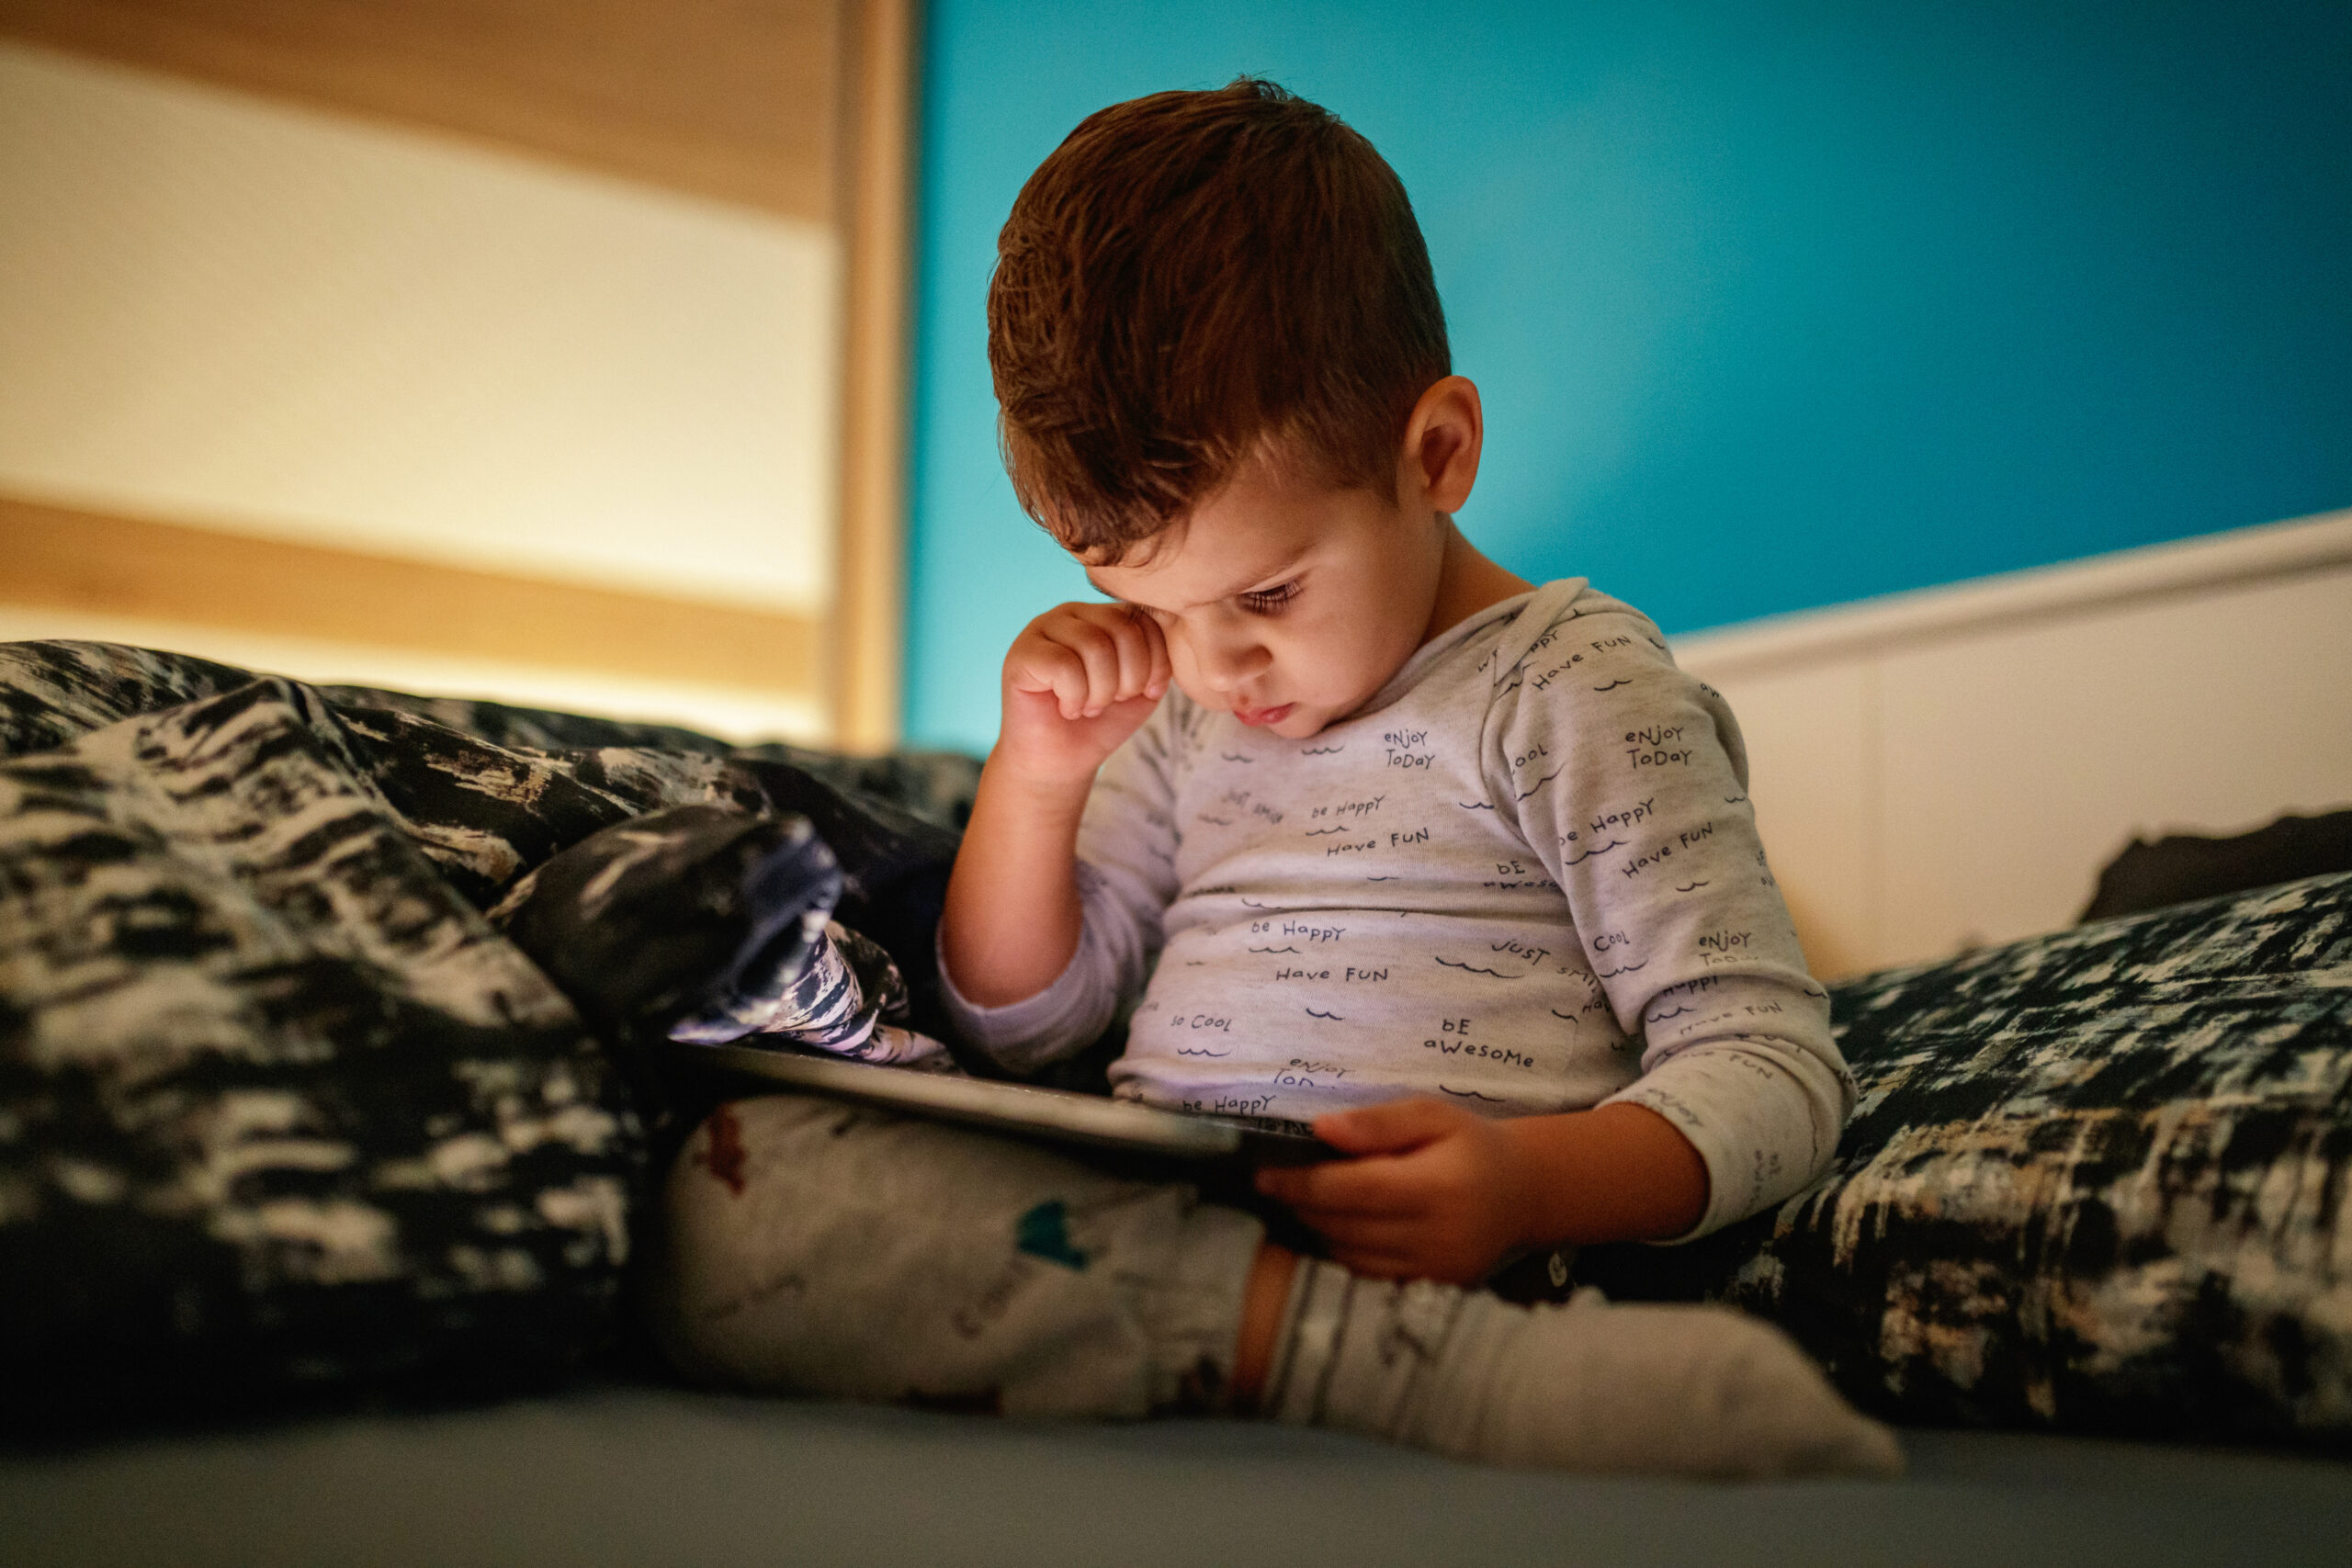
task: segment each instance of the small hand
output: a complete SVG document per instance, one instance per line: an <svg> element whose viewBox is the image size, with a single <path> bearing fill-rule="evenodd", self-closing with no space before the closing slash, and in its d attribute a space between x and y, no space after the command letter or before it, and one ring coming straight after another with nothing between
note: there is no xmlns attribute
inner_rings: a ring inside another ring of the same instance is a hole
<svg viewBox="0 0 2352 1568"><path fill-rule="evenodd" d="M1521 1232L1532 1209L1531 1164L1508 1123L1483 1119L1440 1100L1424 1097L1319 1117L1312 1123L1317 1137L1357 1157L1306 1167L1260 1168L1258 1190L1286 1203L1329 1243L1332 1258L1358 1273L1382 1278L1425 1278L1468 1285L1485 1278L1510 1249L1526 1240Z"/></svg>
<svg viewBox="0 0 2352 1568"><path fill-rule="evenodd" d="M1024 774L1054 779L1091 778L1094 770L1147 719L1170 684L1173 670L1164 637L1152 617L1126 605L1072 602L1059 605L1031 621L1007 654L1002 677L1003 717L998 746L1011 765Z"/></svg>

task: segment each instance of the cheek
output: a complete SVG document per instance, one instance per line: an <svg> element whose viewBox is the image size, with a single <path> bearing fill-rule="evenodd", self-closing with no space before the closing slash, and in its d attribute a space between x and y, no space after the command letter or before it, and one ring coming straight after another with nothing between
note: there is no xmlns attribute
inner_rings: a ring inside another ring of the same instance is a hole
<svg viewBox="0 0 2352 1568"><path fill-rule="evenodd" d="M1396 638L1376 608L1357 615L1333 617L1314 629L1314 636L1302 637L1288 660L1296 669L1328 685L1353 686L1376 674L1383 680L1386 672L1374 667L1393 666Z"/></svg>
<svg viewBox="0 0 2352 1568"><path fill-rule="evenodd" d="M1166 637L1172 677L1175 686L1194 702L1205 707L1223 708L1227 699L1210 687L1201 675L1201 666L1182 634L1170 633Z"/></svg>
<svg viewBox="0 0 2352 1568"><path fill-rule="evenodd" d="M1199 664L1193 652L1189 639L1181 632L1162 627L1174 682L1190 695L1197 695Z"/></svg>

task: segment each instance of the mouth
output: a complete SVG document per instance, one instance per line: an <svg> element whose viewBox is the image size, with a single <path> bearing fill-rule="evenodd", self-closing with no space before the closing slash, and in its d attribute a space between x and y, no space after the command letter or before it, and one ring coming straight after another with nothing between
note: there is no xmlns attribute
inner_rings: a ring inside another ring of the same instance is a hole
<svg viewBox="0 0 2352 1568"><path fill-rule="evenodd" d="M1291 714L1296 705L1287 704L1274 707L1253 709L1235 709L1233 714L1241 724L1255 728L1267 728L1280 723Z"/></svg>

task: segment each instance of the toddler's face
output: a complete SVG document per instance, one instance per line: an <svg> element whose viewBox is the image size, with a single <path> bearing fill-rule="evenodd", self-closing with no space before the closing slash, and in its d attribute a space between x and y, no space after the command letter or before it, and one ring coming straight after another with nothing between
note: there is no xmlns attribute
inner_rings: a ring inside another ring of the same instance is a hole
<svg viewBox="0 0 2352 1568"><path fill-rule="evenodd" d="M1166 637L1177 684L1194 701L1289 739L1306 738L1354 712L1397 671L1426 638L1443 567L1445 530L1423 494L1411 491L1401 505L1364 489L1337 490L1295 478L1263 461L1249 463L1141 565L1091 566L1087 575L1099 589L1150 615Z"/></svg>

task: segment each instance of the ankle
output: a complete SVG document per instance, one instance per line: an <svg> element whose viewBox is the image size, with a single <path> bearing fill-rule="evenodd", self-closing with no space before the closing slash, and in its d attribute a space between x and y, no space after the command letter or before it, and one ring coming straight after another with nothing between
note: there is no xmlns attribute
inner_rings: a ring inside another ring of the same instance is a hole
<svg viewBox="0 0 2352 1568"><path fill-rule="evenodd" d="M1258 1413L1283 1325L1294 1280L1300 1261L1298 1255L1272 1242L1261 1242L1246 1285L1231 1377L1232 1396L1237 1412L1244 1414Z"/></svg>

